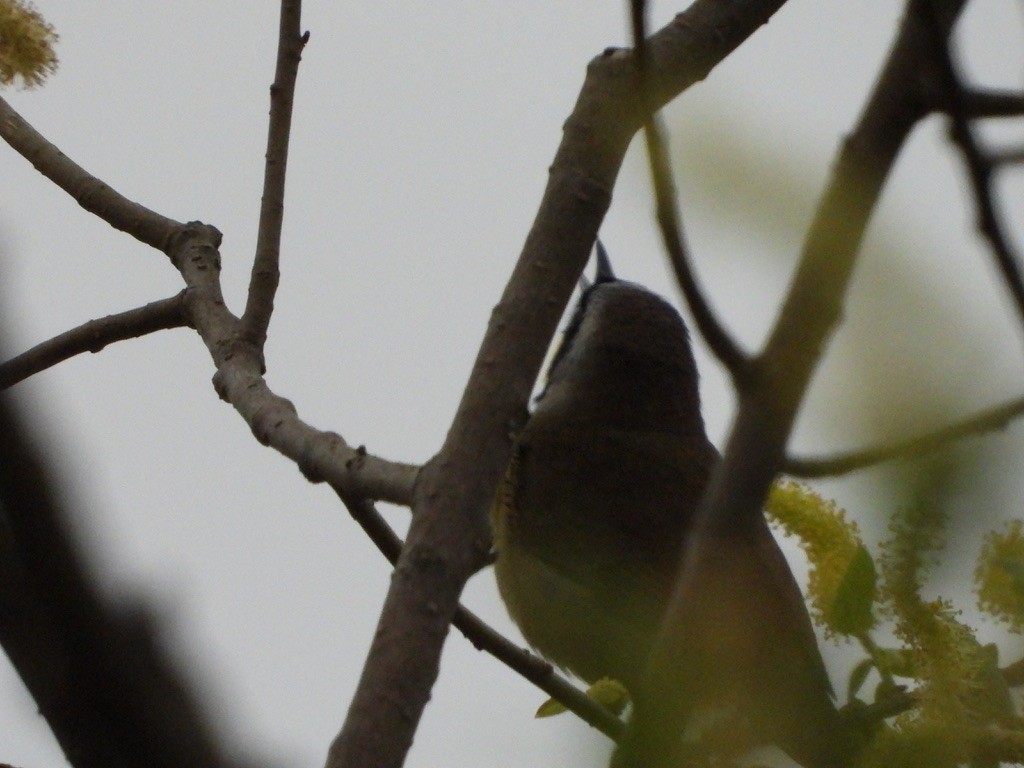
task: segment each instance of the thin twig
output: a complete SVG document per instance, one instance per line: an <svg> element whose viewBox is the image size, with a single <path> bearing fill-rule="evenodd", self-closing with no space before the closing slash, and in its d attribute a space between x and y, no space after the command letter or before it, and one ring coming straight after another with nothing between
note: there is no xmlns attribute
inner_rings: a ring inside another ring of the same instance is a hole
<svg viewBox="0 0 1024 768"><path fill-rule="evenodd" d="M39 171L76 200L81 207L97 216L118 230L126 232L142 242L165 252L172 236L181 227L180 223L156 213L130 200L81 168L28 124L4 99L0 98L0 136Z"/></svg>
<svg viewBox="0 0 1024 768"><path fill-rule="evenodd" d="M187 326L188 322L183 311L185 291L173 296L144 306L106 317L92 320L48 340L0 364L0 390L5 389L27 378L74 356L86 352L98 353L110 343L140 337L157 331Z"/></svg>
<svg viewBox="0 0 1024 768"><path fill-rule="evenodd" d="M788 457L782 467L782 472L791 476L805 478L816 478L841 475L896 459L908 459L940 449L953 441L1003 428L1011 421L1024 413L1024 398L1019 398L1002 405L987 409L956 423L948 425L929 433L884 446L879 446L817 458Z"/></svg>
<svg viewBox="0 0 1024 768"><path fill-rule="evenodd" d="M665 133L657 110L649 102L644 109L649 116L644 125L644 133L650 169L656 200L657 218L665 247L678 282L699 330L709 347L736 380L747 373L749 360L718 320L697 280L688 251L679 210L678 198L668 155ZM646 3L642 0L631 0L631 14L634 48L641 95L648 102L647 72L648 68L646 38Z"/></svg>
<svg viewBox="0 0 1024 768"><path fill-rule="evenodd" d="M297 74L303 49L309 38L309 33L300 34L301 0L281 0L279 34L275 78L270 90L270 111L263 191L256 248L247 301L241 322L243 335L258 348L263 350L280 276L279 265L284 206L285 185L291 122Z"/></svg>
<svg viewBox="0 0 1024 768"><path fill-rule="evenodd" d="M460 604L451 622L474 647L490 654L565 706L583 720L613 740L617 740L624 731L624 725L620 719L585 694L554 670L551 664L513 643ZM348 509L351 515L393 566L397 562L403 543L369 500L354 497L335 486L335 491Z"/></svg>
<svg viewBox="0 0 1024 768"><path fill-rule="evenodd" d="M925 21L933 43L935 68L943 91L943 104L949 116L951 138L959 148L967 167L977 210L978 226L983 236L988 240L998 267L1016 308L1019 320L1024 327L1024 280L1018 255L1014 253L993 200L993 164L982 149L969 122L972 98L960 79L953 60L952 41L943 31L933 0L926 4Z"/></svg>

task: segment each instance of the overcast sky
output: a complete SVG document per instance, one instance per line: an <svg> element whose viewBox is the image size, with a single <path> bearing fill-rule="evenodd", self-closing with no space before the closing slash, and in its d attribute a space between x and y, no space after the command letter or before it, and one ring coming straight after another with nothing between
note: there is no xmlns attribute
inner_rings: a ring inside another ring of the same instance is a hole
<svg viewBox="0 0 1024 768"><path fill-rule="evenodd" d="M280 289L268 346L269 384L296 404L301 418L392 460L423 462L442 442L486 323L531 224L556 146L590 57L627 39L623 3L478 0L472 3L306 3L303 26L312 32L299 74L289 170ZM193 332L177 329L74 359L13 390L38 421L95 567L112 594L142 597L152 606L227 740L236 748L287 767L320 766L351 697L389 579L386 564L325 486L310 486L287 460L257 444L240 418L214 395L208 353ZM230 308L241 311L256 234L268 99L276 46L277 4L268 0L160 3L37 1L60 34L61 70L43 90L4 94L27 120L77 162L132 199L177 220L203 220L223 231L224 285ZM901 6L897 0L792 0L755 37L668 111L686 220L702 280L724 319L749 349L759 344L776 311L808 219L842 137L852 126L892 37ZM973 226L961 169L935 117L912 136L873 222L845 323L801 419L795 443L805 453L851 447L885 434L907 434L928 421L913 405L928 404L947 418L1021 394L1021 337ZM163 256L90 216L10 150L0 145L0 287L6 347L13 353L81 322L175 294L182 281ZM455 635L407 765L550 766L597 764L608 742L567 716L538 722L531 715L545 696ZM679 303L658 244L641 155L633 146L602 234L620 275L649 285ZM962 29L966 71L988 84L1020 88L1024 68L1022 6L1011 0L972 0ZM64 760L6 658L0 660L0 760L28 768L59 768ZM985 483L952 482L952 504L987 516L1020 515L1021 427L984 441ZM860 514L892 512L886 473L866 473L847 482L822 485ZM707 422L716 443L727 433L733 403L724 377L700 347ZM503 630L513 633L487 571L471 582L464 601ZM1002 187L1007 209L1023 210L1020 178ZM1020 127L986 133L999 141L1024 140ZM654 27L683 7L656 3ZM973 558L980 524L957 542ZM407 512L391 509L388 519L404 528ZM842 660L832 665L842 690Z"/></svg>

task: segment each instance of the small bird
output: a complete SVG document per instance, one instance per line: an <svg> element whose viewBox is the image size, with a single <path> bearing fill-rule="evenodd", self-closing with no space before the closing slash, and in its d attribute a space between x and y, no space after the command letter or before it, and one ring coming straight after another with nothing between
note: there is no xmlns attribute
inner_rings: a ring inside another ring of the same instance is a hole
<svg viewBox="0 0 1024 768"><path fill-rule="evenodd" d="M597 242L597 279L583 290L529 420L515 442L513 456L492 507L498 588L509 612L527 640L543 657L589 683L612 677L632 692L639 691L650 649L658 633L703 492L720 457L706 435L699 402L698 375L686 325L672 305L642 286L615 278L604 248ZM736 600L736 605L708 609L699 652L680 651L680 665L699 657L707 662L707 671L697 675L696 714L728 709L743 722L757 743L775 743L802 765L822 768L846 764L846 749L836 735L843 727L800 590L762 514L716 543L715 600ZM721 588L722 572L729 583Z"/></svg>

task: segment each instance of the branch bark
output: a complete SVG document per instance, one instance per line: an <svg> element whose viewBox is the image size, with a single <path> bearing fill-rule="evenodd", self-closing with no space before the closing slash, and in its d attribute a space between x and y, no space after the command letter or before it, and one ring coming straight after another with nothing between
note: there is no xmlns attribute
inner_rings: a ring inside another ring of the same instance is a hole
<svg viewBox="0 0 1024 768"><path fill-rule="evenodd" d="M34 129L4 99L0 98L0 137L30 162L42 174L74 198L79 205L114 227L159 250L164 251L171 237L182 225L126 198L80 167Z"/></svg>
<svg viewBox="0 0 1024 768"><path fill-rule="evenodd" d="M257 242L246 307L242 317L242 334L261 350L265 343L275 296L280 277L279 265L284 205L285 184L293 102L299 64L309 33L301 34L301 0L281 0L279 35L275 78L270 90L271 99L263 193L258 228Z"/></svg>
<svg viewBox="0 0 1024 768"><path fill-rule="evenodd" d="M509 457L513 437L524 421L528 396L562 311L583 268L610 199L612 189L628 144L647 116L637 92L637 74L633 58L608 52L591 62L581 94L567 122L539 210L516 267L492 318L454 421L440 453L423 468L416 486L413 520L356 693L343 726L328 755L327 768L398 768L405 758L437 673L441 648L465 582L487 555L490 539L486 512L501 472ZM700 79L764 23L783 4L783 0L699 0L650 39L650 106L660 106Z"/></svg>
<svg viewBox="0 0 1024 768"><path fill-rule="evenodd" d="M186 326L188 321L183 312L184 291L175 296L117 314L93 320L50 339L0 364L0 391L5 389L31 376L83 352L97 353L113 342L135 338L162 330Z"/></svg>

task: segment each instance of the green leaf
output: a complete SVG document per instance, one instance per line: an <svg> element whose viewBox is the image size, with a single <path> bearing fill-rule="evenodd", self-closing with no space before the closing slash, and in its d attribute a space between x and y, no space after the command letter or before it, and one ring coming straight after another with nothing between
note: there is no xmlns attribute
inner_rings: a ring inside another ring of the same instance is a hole
<svg viewBox="0 0 1024 768"><path fill-rule="evenodd" d="M829 617L832 628L841 634L856 635L869 631L874 623L872 611L876 593L877 576L872 557L862 544L854 555L838 588L831 608Z"/></svg>
<svg viewBox="0 0 1024 768"><path fill-rule="evenodd" d="M545 718L559 715L569 710L560 702L553 698L548 698L537 710L535 714L535 718Z"/></svg>
<svg viewBox="0 0 1024 768"><path fill-rule="evenodd" d="M589 687L586 693L588 697L617 715L621 715L630 701L629 693L619 681L611 678L602 678Z"/></svg>
<svg viewBox="0 0 1024 768"><path fill-rule="evenodd" d="M618 681L611 678L602 678L597 681L586 690L586 696L610 711L617 715L621 715L629 703L630 699L627 689ZM568 711L566 706L554 698L550 698L539 707L535 714L535 718L545 718L555 716Z"/></svg>

